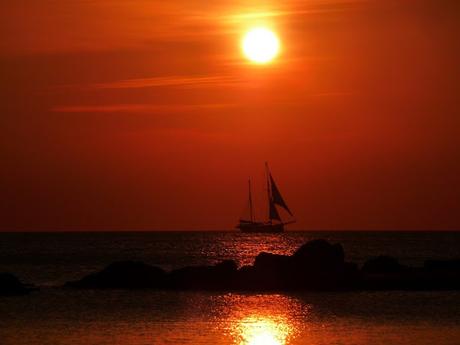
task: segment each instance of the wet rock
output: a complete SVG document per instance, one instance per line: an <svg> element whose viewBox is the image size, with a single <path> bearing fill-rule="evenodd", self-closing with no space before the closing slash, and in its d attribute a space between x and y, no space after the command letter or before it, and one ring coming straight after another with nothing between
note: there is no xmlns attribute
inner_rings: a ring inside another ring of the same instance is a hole
<svg viewBox="0 0 460 345"><path fill-rule="evenodd" d="M215 271L219 274L232 274L236 272L238 268L238 266L234 260L225 260L219 263L214 266Z"/></svg>
<svg viewBox="0 0 460 345"><path fill-rule="evenodd" d="M310 241L301 246L292 256L294 264L310 271L334 271L338 269L341 269L344 263L344 254L343 247L339 244L332 245L328 241L321 239Z"/></svg>
<svg viewBox="0 0 460 345"><path fill-rule="evenodd" d="M258 290L262 291L268 288L261 279L261 273L252 265L245 265L240 268L237 273L237 277L235 289L240 290Z"/></svg>
<svg viewBox="0 0 460 345"><path fill-rule="evenodd" d="M161 288L164 284L165 276L166 272L157 267L151 266L141 262L131 261L120 261L111 264L101 271L96 273L91 274L77 281L67 283L65 287L100 289L131 289L154 288Z"/></svg>
<svg viewBox="0 0 460 345"><path fill-rule="evenodd" d="M362 276L358 266L356 263L349 262L345 262L341 271L340 283L343 288L348 289L358 288Z"/></svg>
<svg viewBox="0 0 460 345"><path fill-rule="evenodd" d="M129 261L113 263L101 271L87 276L78 281L66 283L67 287L104 289L113 288L129 289L142 288L186 290L256 291L254 292L273 291L326 290L348 290L352 289L369 290L419 290L460 289L460 260L428 260L423 268L409 268L399 263L397 259L387 256L381 256L367 260L360 271L355 263L345 262L343 247L339 244L332 244L324 240L313 240L302 245L293 255L289 256L262 252L255 258L254 265L243 266L239 269L233 260L224 261L212 266L190 266L174 270L168 273L159 268L140 262ZM6 276L2 279L9 282L10 286L21 286L16 277Z"/></svg>
<svg viewBox="0 0 460 345"><path fill-rule="evenodd" d="M191 266L178 269L172 271L168 274L166 286L173 289L212 290L227 290L231 289L236 285L237 271L237 266L235 262L231 260L227 260L212 266Z"/></svg>
<svg viewBox="0 0 460 345"><path fill-rule="evenodd" d="M400 263L397 259L390 256L385 256L383 255L367 260L362 267L362 271L369 274L379 274L398 273L402 272L408 268Z"/></svg>
<svg viewBox="0 0 460 345"><path fill-rule="evenodd" d="M240 285L246 290L258 290L262 291L275 290L282 290L286 288L289 282L289 266L291 262L291 257L289 256L261 252L256 258L253 266L247 266L240 269L239 274Z"/></svg>
<svg viewBox="0 0 460 345"><path fill-rule="evenodd" d="M343 289L351 286L355 286L359 271L355 264L349 264L344 262L344 253L341 244L331 244L324 240L314 240L308 242L300 247L292 256L279 255L267 253L260 253L256 258L254 265L254 269L250 277L243 278L251 282L251 288L256 287L260 289L277 290L310 290L333 289Z"/></svg>
<svg viewBox="0 0 460 345"><path fill-rule="evenodd" d="M368 290L424 290L433 288L437 283L435 277L429 275L422 269L410 268L404 265L400 264L396 258L382 255L368 260L364 264L362 268L363 277L361 285L363 289Z"/></svg>
<svg viewBox="0 0 460 345"><path fill-rule="evenodd" d="M455 259L451 260L426 260L424 264L424 268L431 271L437 270L450 271L456 271L460 272L460 259Z"/></svg>
<svg viewBox="0 0 460 345"><path fill-rule="evenodd" d="M347 276L349 272L344 260L344 252L341 244L332 244L325 240L320 239L310 241L301 246L291 257L291 261L287 270L288 274L288 288L298 290L320 290L343 289L348 282L353 278Z"/></svg>
<svg viewBox="0 0 460 345"><path fill-rule="evenodd" d="M16 276L10 273L0 273L0 296L8 296L23 295L27 294L36 289L34 286L22 283Z"/></svg>
<svg viewBox="0 0 460 345"><path fill-rule="evenodd" d="M278 272L286 270L289 266L291 262L292 258L290 256L274 254L265 252L261 252L261 253L257 255L254 262L254 266L257 270L261 271L270 272Z"/></svg>

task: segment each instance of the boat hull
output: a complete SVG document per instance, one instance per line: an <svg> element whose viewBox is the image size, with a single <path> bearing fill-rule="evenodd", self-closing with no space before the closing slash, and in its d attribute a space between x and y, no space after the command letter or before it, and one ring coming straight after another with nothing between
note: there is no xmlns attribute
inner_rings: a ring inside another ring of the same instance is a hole
<svg viewBox="0 0 460 345"><path fill-rule="evenodd" d="M239 228L241 232L248 233L279 233L284 231L284 224L280 223L281 224L259 223L242 223L244 224L239 224L238 223L237 228Z"/></svg>

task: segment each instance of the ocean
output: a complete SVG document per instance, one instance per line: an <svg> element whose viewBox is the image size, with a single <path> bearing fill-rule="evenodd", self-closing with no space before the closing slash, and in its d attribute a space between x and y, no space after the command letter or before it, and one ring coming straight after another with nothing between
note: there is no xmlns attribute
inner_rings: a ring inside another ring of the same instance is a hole
<svg viewBox="0 0 460 345"><path fill-rule="evenodd" d="M0 298L0 345L23 345L160 344L235 344L239 345L342 344L460 344L460 291L414 292L395 291L385 292L313 292L281 294L150 291L75 291L59 288L66 281L77 279L116 260L139 260L168 269L189 265L212 264L225 259L233 259L240 265L251 264L260 251L289 254L309 239L322 238L343 244L347 260L362 264L366 259L381 254L396 256L402 263L420 267L426 259L460 257L460 232L313 232L309 231L278 234L244 234L236 232L116 232L48 233L0 233L0 272L12 272L25 282L39 285L41 290L27 296Z"/></svg>

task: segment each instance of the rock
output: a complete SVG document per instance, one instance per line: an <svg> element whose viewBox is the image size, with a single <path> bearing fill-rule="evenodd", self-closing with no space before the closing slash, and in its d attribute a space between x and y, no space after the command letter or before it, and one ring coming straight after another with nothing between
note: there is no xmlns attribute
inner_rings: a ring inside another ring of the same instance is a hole
<svg viewBox="0 0 460 345"><path fill-rule="evenodd" d="M172 289L213 290L231 290L236 285L237 267L236 263L231 260L227 260L212 266L190 266L174 270L170 272L167 278L167 287Z"/></svg>
<svg viewBox="0 0 460 345"><path fill-rule="evenodd" d="M339 244L332 244L327 241L322 239L310 241L301 246L292 256L292 263L290 267L291 275L289 281L289 286L294 289L317 290L338 290L347 288L356 284L356 277L359 276L356 265L345 263L343 247Z"/></svg>
<svg viewBox="0 0 460 345"><path fill-rule="evenodd" d="M240 268L237 273L236 288L238 290L259 290L263 292L264 286L259 277L260 274L253 265L245 265Z"/></svg>
<svg viewBox="0 0 460 345"><path fill-rule="evenodd" d="M241 277L242 282L246 284L246 289L253 290L257 289L262 291L267 290L281 290L286 288L289 283L290 274L289 269L292 259L290 256L262 252L256 256L252 270L246 269L246 271L251 273L246 273L246 277ZM240 276L242 275L240 271Z"/></svg>
<svg viewBox="0 0 460 345"><path fill-rule="evenodd" d="M0 273L0 296L10 296L23 295L27 294L37 289L31 285L25 284L20 281L17 277L10 273Z"/></svg>
<svg viewBox="0 0 460 345"><path fill-rule="evenodd" d="M365 262L362 268L362 271L369 274L382 274L395 273L399 273L407 269L407 267L399 263L397 259L389 256L382 255L368 260Z"/></svg>
<svg viewBox="0 0 460 345"><path fill-rule="evenodd" d="M242 269L240 274L247 276L242 278L248 283L251 289L256 288L262 290L308 290L331 289L341 289L356 285L357 277L359 276L359 272L355 264L349 264L344 262L344 253L341 244L331 244L324 240L312 240L303 245L291 256L279 255L267 253L261 253L256 257L253 271L248 268Z"/></svg>
<svg viewBox="0 0 460 345"><path fill-rule="evenodd" d="M232 274L236 272L238 268L238 266L234 260L225 260L219 263L214 266L215 271L220 274Z"/></svg>
<svg viewBox="0 0 460 345"><path fill-rule="evenodd" d="M160 268L148 265L142 262L128 261L120 261L111 264L99 272L88 275L78 281L66 283L66 287L97 289L131 289L154 288L158 288L164 286L165 276L165 272Z"/></svg>
<svg viewBox="0 0 460 345"><path fill-rule="evenodd" d="M339 244L332 245L328 241L321 239L310 241L300 247L292 256L294 264L303 268L309 271L334 271L338 269L341 269L344 263L344 254L343 247Z"/></svg>
<svg viewBox="0 0 460 345"><path fill-rule="evenodd" d="M451 260L426 260L424 264L424 268L431 271L437 270L452 271L459 271L460 273L460 259L455 259Z"/></svg>
<svg viewBox="0 0 460 345"><path fill-rule="evenodd" d="M304 244L291 256L282 255L263 252L256 256L254 265L243 266L239 270L235 261L227 260L212 266L190 266L174 270L168 273L159 268L140 262L127 261L113 263L101 271L87 276L78 281L66 283L67 287L102 289L114 288L127 289L143 288L162 289L191 290L252 291L256 292L273 291L330 290L348 290L352 289L369 290L425 290L460 289L460 260L427 260L423 268L409 268L399 263L397 259L387 256L381 256L367 260L360 271L355 263L345 262L343 247L339 244L332 244L324 240L313 240ZM24 291L24 286L15 276L2 274L0 278L0 294L10 291Z"/></svg>
<svg viewBox="0 0 460 345"><path fill-rule="evenodd" d="M288 269L291 261L291 257L283 255L261 252L255 259L254 265L242 267L239 271L239 279L241 287L246 290L258 290L262 291L275 290L281 290L287 287L289 279L289 273Z"/></svg>
<svg viewBox="0 0 460 345"><path fill-rule="evenodd" d="M286 270L291 262L291 257L289 256L274 254L265 252L261 252L261 253L257 255L255 259L254 266L257 270L264 271L270 271L272 272L277 271L281 271Z"/></svg>
<svg viewBox="0 0 460 345"><path fill-rule="evenodd" d="M341 272L341 278L340 283L343 288L348 289L357 288L360 282L361 278L361 273L356 263L349 262L345 262L343 268Z"/></svg>

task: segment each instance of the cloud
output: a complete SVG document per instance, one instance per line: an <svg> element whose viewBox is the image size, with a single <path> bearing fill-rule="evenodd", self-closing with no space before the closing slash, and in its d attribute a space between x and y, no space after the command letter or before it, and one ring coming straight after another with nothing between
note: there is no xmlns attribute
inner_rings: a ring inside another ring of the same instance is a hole
<svg viewBox="0 0 460 345"><path fill-rule="evenodd" d="M2 38L0 42L0 53L4 54L33 53L34 54L128 49L149 47L151 42L192 41L199 41L206 37L231 34L239 30L239 24L249 21L269 19L275 17L285 17L341 10L349 4L364 2L359 0L316 0L308 1L290 0L285 2L256 4L245 1L225 1L208 2L204 7L201 0L152 1L148 0L125 1L121 0L101 0L97 1L79 0L70 1L36 0L23 1L3 0L0 4L0 21L2 25Z"/></svg>
<svg viewBox="0 0 460 345"><path fill-rule="evenodd" d="M350 8L350 6L356 5L367 2L367 0L321 0L306 2L304 1L295 0L291 1L285 1L276 8L269 10L261 10L261 8L249 9L242 11L235 12L222 16L221 20L231 24L250 21L254 21L277 17L283 17L303 15L308 15L322 13L339 12Z"/></svg>
<svg viewBox="0 0 460 345"><path fill-rule="evenodd" d="M173 105L135 104L108 104L104 105L66 105L53 107L50 111L61 113L126 113L124 112L133 113L162 113L175 112L173 113L192 111L198 109L214 109L234 107L237 105L233 104L191 104Z"/></svg>
<svg viewBox="0 0 460 345"><path fill-rule="evenodd" d="M163 77L154 77L148 78L128 79L105 83L97 83L89 86L90 89L128 89L139 88L158 87L171 86L194 87L205 87L211 85L225 86L237 84L242 82L238 78L231 76L167 76Z"/></svg>

